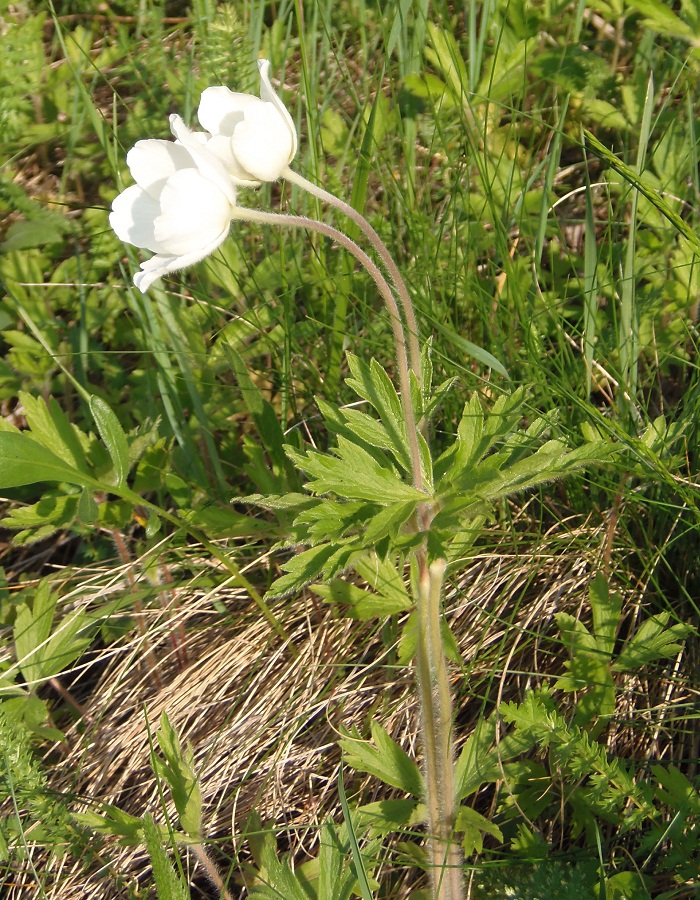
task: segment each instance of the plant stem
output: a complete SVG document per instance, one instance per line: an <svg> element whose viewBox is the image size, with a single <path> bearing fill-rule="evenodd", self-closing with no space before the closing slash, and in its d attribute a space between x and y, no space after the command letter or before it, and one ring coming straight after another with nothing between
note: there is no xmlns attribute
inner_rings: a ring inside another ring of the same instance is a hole
<svg viewBox="0 0 700 900"><path fill-rule="evenodd" d="M303 228L321 233L342 246L356 258L372 277L378 288L390 315L396 350L401 400L411 458L413 484L419 491L424 489L416 422L411 395L409 369L405 333L398 305L389 285L379 269L367 254L350 238L342 232L323 222L306 217L255 210L243 207L236 207L234 219L264 224Z"/></svg>
<svg viewBox="0 0 700 900"><path fill-rule="evenodd" d="M207 876L218 891L221 900L232 900L232 897L226 888L222 879L216 867L209 857L203 845L199 843L191 845L192 851L203 867Z"/></svg>
<svg viewBox="0 0 700 900"><path fill-rule="evenodd" d="M421 381L421 359L418 326L412 301L405 283L397 266L388 249L367 219L349 204L287 167L282 173L282 177L321 200L335 207L351 219L363 232L385 265L398 296L404 314L408 336L408 349L411 367L420 385Z"/></svg>
<svg viewBox="0 0 700 900"><path fill-rule="evenodd" d="M441 633L441 597L446 563L440 559L428 563L426 542L418 549L418 640L416 664L421 710L425 766L426 788L430 833L431 879L434 900L461 900L464 896L461 869L462 860L459 846L455 843L453 833L456 811L453 770L454 758L452 736L453 717L450 686Z"/></svg>
<svg viewBox="0 0 700 900"><path fill-rule="evenodd" d="M417 510L416 527L425 537L417 552L418 580L416 595L418 614L418 640L416 664L421 710L422 735L425 758L426 788L429 817L432 886L434 900L461 900L464 896L461 871L461 853L453 838L456 810L453 769L452 716L451 692L441 633L441 597L446 564L443 559L428 563L427 537L435 511L434 503L426 498ZM259 211L238 207L235 218L256 223L301 227L324 234L349 251L365 268L374 280L389 311L395 340L401 401L410 451L413 483L417 489L424 490L418 435L410 388L410 377L405 332L396 300L384 276L365 252L347 235L320 221L304 217ZM346 212L369 237L387 267L402 300L409 331L412 369L420 379L420 354L415 317L409 296L399 272L386 247L363 217L346 204L288 170L285 177Z"/></svg>

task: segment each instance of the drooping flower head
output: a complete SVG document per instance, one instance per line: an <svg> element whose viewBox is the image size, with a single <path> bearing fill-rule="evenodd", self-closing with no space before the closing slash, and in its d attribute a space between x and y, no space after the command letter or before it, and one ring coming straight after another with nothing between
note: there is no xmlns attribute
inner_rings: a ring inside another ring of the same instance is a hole
<svg viewBox="0 0 700 900"><path fill-rule="evenodd" d="M238 185L253 186L277 180L295 156L297 148L297 135L291 116L272 87L269 76L270 63L266 60L258 60L261 81L260 98L247 94L233 92L225 87L213 87L205 89L201 96L198 115L201 126L212 135L207 147L220 158Z"/></svg>
<svg viewBox="0 0 700 900"><path fill-rule="evenodd" d="M271 86L268 60L259 60L261 81L260 97L234 92L225 87L207 88L202 95L199 108L199 120L207 132L191 132L177 114L169 118L175 141L141 140L127 153L127 164L136 183L119 194L113 202L110 223L119 238L138 247L152 251L155 255L144 263L134 277L134 284L144 293L162 275L190 266L211 254L227 238L231 220L236 217L236 186L253 186L279 178L296 154L297 136L291 116Z"/></svg>
<svg viewBox="0 0 700 900"><path fill-rule="evenodd" d="M134 283L143 293L162 275L190 266L211 254L227 237L236 202L236 190L231 178L218 158L206 148L206 136L189 132L180 116L172 115L170 121L176 142L151 139L137 142L127 155L127 163L136 184L123 191L113 200L110 224L120 239L157 254L140 265L142 270L134 275Z"/></svg>

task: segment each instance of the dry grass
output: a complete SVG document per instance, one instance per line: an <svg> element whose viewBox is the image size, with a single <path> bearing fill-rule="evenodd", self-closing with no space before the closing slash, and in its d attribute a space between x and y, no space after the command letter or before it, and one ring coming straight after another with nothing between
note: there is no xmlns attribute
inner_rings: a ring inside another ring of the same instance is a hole
<svg viewBox="0 0 700 900"><path fill-rule="evenodd" d="M249 811L254 808L278 832L281 846L299 860L314 852L317 825L328 817L341 818L335 784L340 756L336 743L340 730L355 726L365 734L370 717L377 717L403 748L416 755L417 707L411 672L392 664L394 650L379 625L351 621L307 594L279 604L276 610L292 639L295 654L275 637L243 592L224 581L210 589L198 589L194 571L212 571L208 560L189 558L189 586L170 587L165 595L177 603L147 611L148 653L141 635L100 652L102 673L85 700L87 716L68 729L60 761L50 769L52 789L73 798L72 809L98 808L106 802L139 817L148 811L163 821L161 794L151 766L152 735L164 710L183 742L191 745L202 792L206 831L218 865L241 882L240 873L248 852L235 836L241 834ZM556 633L552 615L561 609L580 615L596 560L594 552L580 549L600 546L604 533L585 524L576 529L568 522L566 528L532 543L530 537L469 560L447 596L447 613L465 664L454 680L460 702L457 719L460 740L467 738L479 716L501 699L516 700L540 679L561 672L565 654L546 638ZM49 898L65 900L82 897L118 898L152 896L149 861L143 848L121 847L109 839L98 849L85 872L84 860L50 858L36 847L31 857ZM130 590L127 569L70 573L81 603L91 604L117 590ZM669 682L660 707L646 709L648 742L664 741L663 716L677 693ZM640 752L639 730L620 723L609 730L610 747L617 753ZM11 900L36 896L36 884L27 865L6 895ZM346 772L347 791L362 792L364 800L378 799L387 789ZM647 686L626 696L630 723L639 698L655 694ZM193 884L204 885L191 859ZM181 573L173 567L170 574L176 585Z"/></svg>

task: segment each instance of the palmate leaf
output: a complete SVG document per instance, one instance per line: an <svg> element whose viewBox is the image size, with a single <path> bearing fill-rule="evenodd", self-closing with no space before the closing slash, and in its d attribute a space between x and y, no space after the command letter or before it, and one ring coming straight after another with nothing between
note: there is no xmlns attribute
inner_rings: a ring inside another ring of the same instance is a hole
<svg viewBox="0 0 700 900"><path fill-rule="evenodd" d="M356 553L352 560L352 568L370 587L362 588L340 579L332 579L328 585L318 585L313 588L314 592L331 602L338 602L348 607L347 616L358 619L382 618L413 609L414 601L410 598L402 576L403 566L403 558L399 556L399 562L381 557L375 552Z"/></svg>
<svg viewBox="0 0 700 900"><path fill-rule="evenodd" d="M88 440L69 420L52 396L47 402L26 392L20 391L19 396L33 439L48 449L71 467L87 474L85 459L88 447Z"/></svg>
<svg viewBox="0 0 700 900"><path fill-rule="evenodd" d="M622 649L613 664L613 670L619 672L629 672L643 667L653 660L671 657L683 650L683 641L693 630L691 626L679 622L669 625L670 613L663 612L646 619Z"/></svg>
<svg viewBox="0 0 700 900"><path fill-rule="evenodd" d="M405 430L401 402L395 387L387 374L377 361L372 359L369 366L352 353L347 353L347 359L351 374L346 383L361 397L371 404L389 430L405 434Z"/></svg>
<svg viewBox="0 0 700 900"><path fill-rule="evenodd" d="M475 393L465 405L458 428L457 442L436 463L436 473L444 473L442 481L447 484L461 477L490 451L500 440L504 440L517 428L522 416L522 408L527 395L526 388L520 387L510 394L503 395L498 398L489 414L485 414L478 396Z"/></svg>
<svg viewBox="0 0 700 900"><path fill-rule="evenodd" d="M405 471L410 471L410 461L407 448L399 448L391 438L382 422L362 411L350 408L342 409L318 397L317 403L329 431L347 438L353 443L358 444L366 449L374 448L391 453L396 463Z"/></svg>
<svg viewBox="0 0 700 900"><path fill-rule="evenodd" d="M317 896L319 900L350 900L355 879L354 872L346 865L347 847L340 837L335 826L332 822L326 822L321 829L319 843L318 868L319 872Z"/></svg>
<svg viewBox="0 0 700 900"><path fill-rule="evenodd" d="M7 515L0 520L0 526L16 530L12 541L17 546L40 540L60 529L70 527L79 513L79 504L83 494L63 494L47 493L36 504L10 509Z"/></svg>
<svg viewBox="0 0 700 900"><path fill-rule="evenodd" d="M480 464L465 473L451 485L443 500L451 505L451 509L469 506L478 500L491 501L562 478L581 468L602 462L611 452L611 445L601 442L592 442L570 451L561 441L549 441L532 454L500 469L505 461L504 456L500 454L489 457Z"/></svg>
<svg viewBox="0 0 700 900"><path fill-rule="evenodd" d="M356 770L377 776L386 783L419 798L424 796L423 778L417 765L398 744L394 742L382 726L372 719L371 726L372 744L362 739L356 734L342 739L338 742L343 752L345 762Z"/></svg>
<svg viewBox="0 0 700 900"><path fill-rule="evenodd" d="M596 574L589 588L589 597L592 609L594 630L598 646L610 657L613 651L622 608L622 598L618 592L611 593L605 576L602 572Z"/></svg>
<svg viewBox="0 0 700 900"><path fill-rule="evenodd" d="M373 359L369 366L353 354L347 353L347 359L351 374L346 383L361 397L371 404L378 415L397 455L407 469L410 465L410 455L401 400L391 380L383 368Z"/></svg>
<svg viewBox="0 0 700 900"><path fill-rule="evenodd" d="M428 500L427 495L401 480L397 473L386 468L366 451L343 436L339 436L335 456L312 450L302 453L288 446L286 452L295 465L312 478L306 485L307 489L317 494L334 494L338 497L351 500L365 500L384 505L401 502Z"/></svg>
<svg viewBox="0 0 700 900"><path fill-rule="evenodd" d="M328 602L340 603L345 607L344 614L350 618L360 620L383 618L406 611L413 606L407 596L400 599L392 598L361 588L342 579L332 579L328 585L315 585L311 590Z"/></svg>
<svg viewBox="0 0 700 900"><path fill-rule="evenodd" d="M283 568L286 573L272 584L267 593L266 597L282 597L293 592L300 590L318 578L329 579L348 566L352 557L359 550L355 544L332 544L324 543L296 554L283 564Z"/></svg>
<svg viewBox="0 0 700 900"><path fill-rule="evenodd" d="M395 604L398 609L409 609L413 607L413 601L409 596L402 574L403 570L402 557L397 564L396 559L381 557L376 552L369 552L358 556L353 562L353 568L375 591L389 602Z"/></svg>
<svg viewBox="0 0 700 900"><path fill-rule="evenodd" d="M255 882L249 889L249 898L257 900L309 900L309 896L302 884L285 859L279 860L277 852L277 841L273 830L262 828L257 812L249 816L246 826L250 846L258 872Z"/></svg>
<svg viewBox="0 0 700 900"><path fill-rule="evenodd" d="M322 502L302 511L295 519L293 525L299 543L315 545L341 538L349 531L355 531L378 510L376 506L362 501L338 501L324 498Z"/></svg>
<svg viewBox="0 0 700 900"><path fill-rule="evenodd" d="M483 838L484 834L490 835L500 842L504 841L500 828L491 822L475 810L469 807L461 806L458 811L455 826L455 833L463 835L462 844L464 852L467 857L475 852L480 853L483 849Z"/></svg>

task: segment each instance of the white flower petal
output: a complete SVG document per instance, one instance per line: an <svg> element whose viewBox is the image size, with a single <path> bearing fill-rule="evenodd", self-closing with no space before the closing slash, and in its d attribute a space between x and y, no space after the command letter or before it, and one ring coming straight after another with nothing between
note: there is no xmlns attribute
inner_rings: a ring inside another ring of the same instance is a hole
<svg viewBox="0 0 700 900"><path fill-rule="evenodd" d="M122 241L156 252L162 249L155 237L154 226L155 219L160 213L160 205L153 197L137 185L133 185L122 192L114 199L109 219L111 227Z"/></svg>
<svg viewBox="0 0 700 900"><path fill-rule="evenodd" d="M292 118L270 83L269 74L270 62L261 59L259 66L261 80L260 99L247 94L235 93L224 87L207 88L202 94L198 111L199 121L212 135L207 148L222 162L233 179L240 185L253 185L266 181L275 181L294 158L297 148L297 136ZM225 140L226 136L231 138L230 146Z"/></svg>
<svg viewBox="0 0 700 900"><path fill-rule="evenodd" d="M261 58L258 62L259 73L261 78L260 95L262 100L273 104L289 129L291 140L291 152L286 164L289 164L297 153L297 135L293 119L277 94L272 87L269 76L270 62Z"/></svg>
<svg viewBox="0 0 700 900"><path fill-rule="evenodd" d="M192 158L188 151L182 146L172 141L150 139L137 142L127 155L126 160L132 175L134 179L139 186L156 197L164 181L175 172L181 169L194 166Z"/></svg>
<svg viewBox="0 0 700 900"><path fill-rule="evenodd" d="M163 189L160 200L160 213L154 221L154 236L159 245L158 249L175 256L197 252L198 248L207 246L228 228L232 216L233 206L217 186L193 168L178 171L168 179Z"/></svg>
<svg viewBox="0 0 700 900"><path fill-rule="evenodd" d="M229 234L229 223L227 222L225 229L208 244L195 251L179 256L172 256L164 254L159 254L141 264L141 271L134 274L134 285L144 294L154 282L162 276L191 266L212 254L223 242Z"/></svg>
<svg viewBox="0 0 700 900"><path fill-rule="evenodd" d="M270 182L278 179L293 157L295 144L286 122L271 103L261 103L259 107L252 108L244 122L238 125L231 140L233 154L242 168L254 178L262 182Z"/></svg>
<svg viewBox="0 0 700 900"><path fill-rule="evenodd" d="M172 133L190 154L196 167L207 180L216 185L233 206L236 196L235 187L230 176L221 160L207 150L206 143L202 141L201 136L193 134L185 125L180 116L170 115L170 122Z"/></svg>
<svg viewBox="0 0 700 900"><path fill-rule="evenodd" d="M234 155L232 147L232 141L231 137L221 134L216 134L207 141L207 150L217 157L223 164L231 178L237 186L259 186L260 180L251 178L250 173L245 171Z"/></svg>
<svg viewBox="0 0 700 900"><path fill-rule="evenodd" d="M198 119L203 128L212 134L232 135L237 124L243 121L248 111L253 107L260 105L263 101L253 95L233 92L228 87L216 86L205 89L201 96L198 111Z"/></svg>
<svg viewBox="0 0 700 900"><path fill-rule="evenodd" d="M141 264L140 271L134 274L133 279L134 284L143 294L150 288L152 284L162 276L172 271L175 271L180 267L176 264L173 268L173 263L179 262L178 258L159 255L156 255Z"/></svg>

